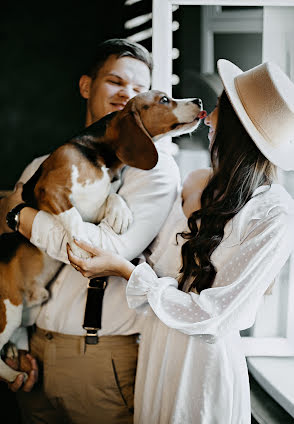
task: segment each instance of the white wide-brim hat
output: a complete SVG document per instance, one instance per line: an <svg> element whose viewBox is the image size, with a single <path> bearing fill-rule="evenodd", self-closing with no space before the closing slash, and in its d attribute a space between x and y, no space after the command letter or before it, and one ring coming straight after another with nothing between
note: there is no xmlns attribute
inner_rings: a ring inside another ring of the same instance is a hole
<svg viewBox="0 0 294 424"><path fill-rule="evenodd" d="M284 72L274 63L268 61L245 72L229 61L224 59L219 59L217 63L219 74L221 78L228 97L236 113L244 127L261 152L273 163L284 170L294 170L294 85Z"/></svg>

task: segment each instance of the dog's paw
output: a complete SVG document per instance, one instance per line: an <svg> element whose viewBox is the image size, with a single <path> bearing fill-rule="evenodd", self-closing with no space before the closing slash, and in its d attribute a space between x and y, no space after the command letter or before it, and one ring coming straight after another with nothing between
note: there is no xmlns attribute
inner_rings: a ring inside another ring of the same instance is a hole
<svg viewBox="0 0 294 424"><path fill-rule="evenodd" d="M113 193L108 196L106 203L106 207L104 220L110 225L117 234L121 234L126 231L133 221L133 217L131 212L128 206L122 197L115 193Z"/></svg>
<svg viewBox="0 0 294 424"><path fill-rule="evenodd" d="M5 357L9 359L17 359L18 357L18 350L15 344L9 341L5 347Z"/></svg>
<svg viewBox="0 0 294 424"><path fill-rule="evenodd" d="M37 284L25 293L24 299L26 307L30 308L37 305L40 305L49 299L49 292L45 288L40 286Z"/></svg>

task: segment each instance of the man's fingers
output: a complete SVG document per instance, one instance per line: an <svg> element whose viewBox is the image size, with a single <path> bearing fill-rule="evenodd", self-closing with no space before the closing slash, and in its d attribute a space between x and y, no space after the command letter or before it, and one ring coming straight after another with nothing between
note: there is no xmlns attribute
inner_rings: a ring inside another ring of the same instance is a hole
<svg viewBox="0 0 294 424"><path fill-rule="evenodd" d="M16 191L23 188L23 183L22 182L18 182L15 186L14 191Z"/></svg>
<svg viewBox="0 0 294 424"><path fill-rule="evenodd" d="M35 358L31 355L28 353L27 352L26 357L30 360L31 366L31 370L35 371L36 376L38 379L38 370L39 372L38 364L36 358Z"/></svg>
<svg viewBox="0 0 294 424"><path fill-rule="evenodd" d="M5 362L10 366L16 369L20 370L18 375L14 381L14 382L8 384L9 389L14 392L21 390L27 392L31 391L38 379L38 367L37 360L30 354L24 351L19 350L18 360L11 358L6 358ZM27 377L25 380L25 373ZM25 371L26 373L22 372L21 371Z"/></svg>
<svg viewBox="0 0 294 424"><path fill-rule="evenodd" d="M28 374L28 378L24 384L23 387L23 391L28 392L30 392L34 386L38 379L38 367L37 360L32 356L28 353L27 352L26 357L30 362L31 370Z"/></svg>
<svg viewBox="0 0 294 424"><path fill-rule="evenodd" d="M25 383L23 385L24 380L24 376L23 374L19 374L15 380L14 382L9 384L9 387L11 391L15 392L20 391L21 387L24 392L30 392L34 386L38 378L38 371L36 370L31 370Z"/></svg>
<svg viewBox="0 0 294 424"><path fill-rule="evenodd" d="M34 386L38 378L38 374L37 370L33 369L32 369L27 380L24 384L23 389L23 391L28 392L30 392Z"/></svg>
<svg viewBox="0 0 294 424"><path fill-rule="evenodd" d="M14 382L9 384L8 385L11 391L16 392L20 389L22 385L24 380L24 376L23 374L19 374L16 378Z"/></svg>

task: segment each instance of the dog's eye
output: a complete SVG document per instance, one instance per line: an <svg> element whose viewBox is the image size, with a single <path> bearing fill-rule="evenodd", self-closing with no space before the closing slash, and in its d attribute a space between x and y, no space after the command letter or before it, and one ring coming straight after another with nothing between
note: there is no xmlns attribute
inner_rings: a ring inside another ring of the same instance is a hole
<svg viewBox="0 0 294 424"><path fill-rule="evenodd" d="M163 96L160 100L159 102L163 104L167 104L171 101L167 98L169 97Z"/></svg>

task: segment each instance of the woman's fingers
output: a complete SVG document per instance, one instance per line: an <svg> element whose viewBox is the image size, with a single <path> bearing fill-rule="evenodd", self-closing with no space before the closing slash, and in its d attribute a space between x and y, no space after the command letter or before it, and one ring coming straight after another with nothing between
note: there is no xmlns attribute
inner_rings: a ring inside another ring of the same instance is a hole
<svg viewBox="0 0 294 424"><path fill-rule="evenodd" d="M108 252L102 249L91 246L83 241L79 241L75 240L76 245L82 249L86 251L92 255L90 258L82 259L76 256L72 251L69 245L67 243L67 251L69 260L71 264L77 271L81 272L84 277L89 278L94 278L104 276L117 275L116 263L118 262L118 257L115 253Z"/></svg>
<svg viewBox="0 0 294 424"><path fill-rule="evenodd" d="M75 269L80 270L82 268L83 264L82 265L83 260L75 255L74 254L71 249L68 243L67 244L67 252L69 260L71 264Z"/></svg>
<svg viewBox="0 0 294 424"><path fill-rule="evenodd" d="M83 241L79 240L74 240L76 245L78 246L89 253L90 253L94 256L98 256L101 252L101 249L94 247Z"/></svg>
<svg viewBox="0 0 294 424"><path fill-rule="evenodd" d="M67 246L67 250L68 256L70 263L77 271L81 272L83 276L89 278L90 274L88 273L90 265L92 265L88 262L93 258L84 259L77 257L72 251L68 243ZM84 246L85 244L86 243L81 243L81 247Z"/></svg>

